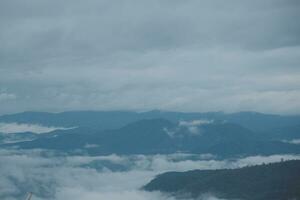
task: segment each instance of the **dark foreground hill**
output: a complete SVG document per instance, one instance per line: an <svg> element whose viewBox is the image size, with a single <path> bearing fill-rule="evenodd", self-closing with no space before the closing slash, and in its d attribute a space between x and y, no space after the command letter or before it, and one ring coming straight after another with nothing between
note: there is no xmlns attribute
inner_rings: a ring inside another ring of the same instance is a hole
<svg viewBox="0 0 300 200"><path fill-rule="evenodd" d="M184 172L170 172L159 175L143 188L148 191L159 191L172 194L178 197L183 196L189 196L195 198L207 193L212 194L220 198L252 200L285 200L300 199L300 160L295 160L293 161L289 161L264 165L255 166L236 169L206 170L196 170Z"/></svg>

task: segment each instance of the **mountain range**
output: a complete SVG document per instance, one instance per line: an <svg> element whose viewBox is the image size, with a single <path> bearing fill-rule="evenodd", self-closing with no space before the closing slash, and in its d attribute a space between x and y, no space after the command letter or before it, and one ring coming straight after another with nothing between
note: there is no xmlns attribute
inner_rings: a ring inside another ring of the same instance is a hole
<svg viewBox="0 0 300 200"><path fill-rule="evenodd" d="M296 153L300 153L300 145L288 141L300 139L300 116L284 116L247 112L228 114L216 112L217 113L189 113L154 111L139 113L135 112L115 111L108 112L84 111L73 112L53 113L29 112L0 116L0 123L16 123L37 124L45 126L74 127L75 128L64 130L56 130L48 133L38 134L31 133L1 134L0 139L4 140L7 137L26 137L20 142L12 142L0 145L3 147L16 147L24 149L50 149L69 152L81 152L93 155L104 155L113 153L120 154L165 154L178 152L195 153L199 154L208 153L224 157L255 155L259 154L263 155Z"/></svg>

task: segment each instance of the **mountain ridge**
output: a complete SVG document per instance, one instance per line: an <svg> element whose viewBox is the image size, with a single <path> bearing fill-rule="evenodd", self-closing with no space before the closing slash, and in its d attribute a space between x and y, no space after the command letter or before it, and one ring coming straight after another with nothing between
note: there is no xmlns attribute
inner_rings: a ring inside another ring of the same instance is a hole
<svg viewBox="0 0 300 200"><path fill-rule="evenodd" d="M114 154L164 154L180 152L195 153L199 153L204 154L209 153L225 157L244 155L255 155L260 154L267 155L285 153L300 153L300 145L291 144L284 142L257 138L257 133L250 130L237 124L222 122L205 122L201 121L181 123L181 122L174 123L165 119L160 118L158 119L145 119L130 123L120 128L107 130L99 130L92 128L80 127L75 129L65 130L57 130L53 132L42 135L36 140L5 144L1 147L11 147L15 146L25 149L30 149L39 148L73 152L78 149L93 155Z"/></svg>
<svg viewBox="0 0 300 200"><path fill-rule="evenodd" d="M219 198L253 200L263 200L270 199L277 200L300 199L300 160L292 160L283 162L251 166L235 169L203 170L195 170L183 172L167 172L157 176L142 188L147 191L158 191L173 195L178 197L183 196L187 197L197 198L204 194L213 194Z"/></svg>
<svg viewBox="0 0 300 200"><path fill-rule="evenodd" d="M129 123L143 119L162 118L166 119L172 122L183 120L188 121L202 119L227 121L241 125L254 131L265 131L274 128L297 125L300 125L300 115L288 115L286 116L280 115L259 113L255 112L240 112L234 113L212 112L182 112L160 111L155 110L153 111L144 112L122 111L70 111L58 113L38 112L27 112L4 115L0 116L0 122L32 123L40 124L50 126L59 126L72 127L77 126L102 128L102 130L107 129L121 128L123 126Z"/></svg>

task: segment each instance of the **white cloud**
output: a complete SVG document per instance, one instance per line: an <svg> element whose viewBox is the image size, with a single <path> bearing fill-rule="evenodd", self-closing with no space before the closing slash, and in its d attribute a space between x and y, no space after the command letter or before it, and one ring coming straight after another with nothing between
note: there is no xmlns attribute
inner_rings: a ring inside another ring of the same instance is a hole
<svg viewBox="0 0 300 200"><path fill-rule="evenodd" d="M283 142L284 142L292 144L300 144L300 139L294 139L292 140L283 140Z"/></svg>
<svg viewBox="0 0 300 200"><path fill-rule="evenodd" d="M86 144L85 143L84 148L95 148L100 146L97 144Z"/></svg>
<svg viewBox="0 0 300 200"><path fill-rule="evenodd" d="M164 128L165 133L171 137L181 136L180 134L184 133L185 134L187 133L193 135L198 135L198 136L202 134L204 132L201 130L201 126L203 125L210 124L214 122L213 120L201 119L198 120L186 121L183 120L179 121L178 125L176 128L172 129ZM188 130L186 131L181 132L182 128L186 128Z"/></svg>
<svg viewBox="0 0 300 200"><path fill-rule="evenodd" d="M138 189L158 174L167 171L183 171L195 169L209 169L234 168L264 163L277 162L283 160L300 159L300 155L283 155L261 156L255 156L232 160L216 160L214 156L210 155L179 154L163 155L148 155L122 156L116 155L89 157L91 156L69 156L49 151L35 150L22 151L16 150L0 150L0 175L1 179L0 186L0 198L7 200L16 200L22 198L26 191L30 191L34 192L34 199L41 200L63 200L67 199L80 200L85 199L92 200L96 199L129 200L174 200L173 198L160 193L149 193ZM115 171L108 168L100 170L88 164L94 163L96 161L104 165L109 162L129 166L128 170L122 171ZM216 198L210 195L204 195L202 199L209 200L215 200Z"/></svg>
<svg viewBox="0 0 300 200"><path fill-rule="evenodd" d="M284 161L291 160L298 160L300 159L300 155L291 155L287 154L287 155L282 154L284 155L279 155L261 156L252 156L244 158L239 159L234 165L233 167L242 167L246 166L257 165L265 163L271 163Z"/></svg>
<svg viewBox="0 0 300 200"><path fill-rule="evenodd" d="M0 133L7 133L7 134L11 133L15 133L30 132L38 134L47 133L56 130L66 130L71 129L73 128L55 127L50 127L37 124L33 124L17 123L0 123Z"/></svg>
<svg viewBox="0 0 300 200"><path fill-rule="evenodd" d="M181 121L179 122L179 126L188 126L186 127L193 126L199 126L207 124L209 124L213 123L213 120L199 119L200 120L185 121Z"/></svg>
<svg viewBox="0 0 300 200"><path fill-rule="evenodd" d="M188 129L189 133L193 134L194 135L200 135L201 133L200 127L203 125L208 124L214 123L213 122L213 120L199 119L200 120L186 121L181 121L179 122L179 126L184 127L186 127Z"/></svg>
<svg viewBox="0 0 300 200"><path fill-rule="evenodd" d="M15 100L17 97L15 94L3 92L2 94L0 91L0 102L8 101L11 100Z"/></svg>
<svg viewBox="0 0 300 200"><path fill-rule="evenodd" d="M163 131L170 137L174 137L176 133L176 130L172 130L165 127L164 129L163 127Z"/></svg>

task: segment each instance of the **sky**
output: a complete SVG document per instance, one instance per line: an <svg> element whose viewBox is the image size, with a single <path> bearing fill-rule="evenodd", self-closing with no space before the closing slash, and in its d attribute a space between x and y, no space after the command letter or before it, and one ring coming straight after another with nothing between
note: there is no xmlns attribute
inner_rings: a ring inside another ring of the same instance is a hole
<svg viewBox="0 0 300 200"><path fill-rule="evenodd" d="M223 112L253 111L283 114L300 114L300 0L253 0L249 1L233 0L148 0L87 0L83 1L75 0L0 0L0 114L12 113L31 110L57 112L69 110L127 110L142 111L156 109L190 112L225 111Z"/></svg>

